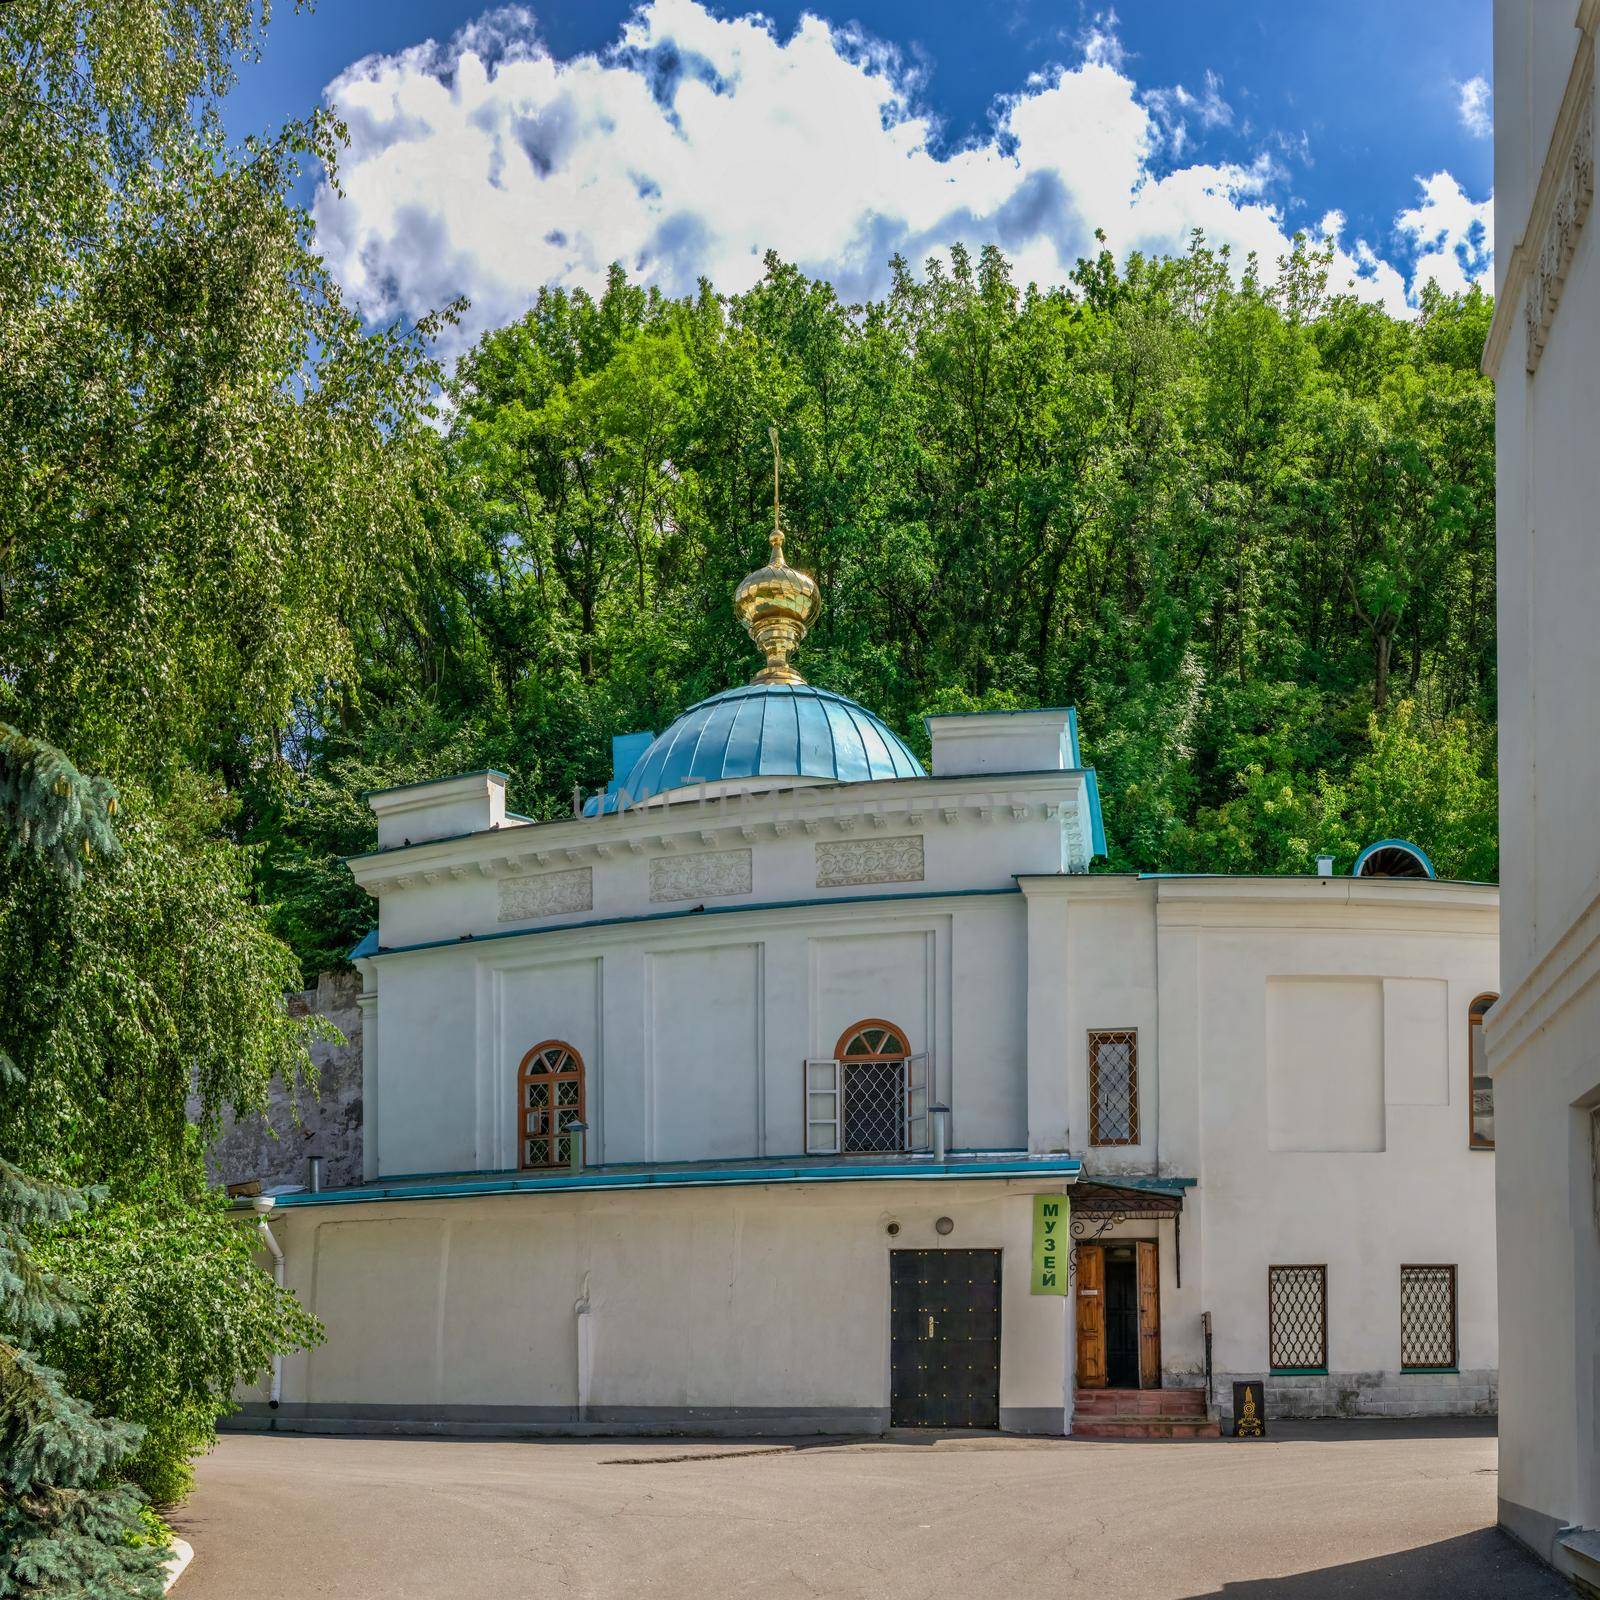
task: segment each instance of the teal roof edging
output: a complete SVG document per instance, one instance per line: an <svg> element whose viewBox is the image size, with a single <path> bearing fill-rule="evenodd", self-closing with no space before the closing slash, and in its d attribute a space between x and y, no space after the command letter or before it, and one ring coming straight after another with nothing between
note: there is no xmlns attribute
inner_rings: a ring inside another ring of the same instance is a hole
<svg viewBox="0 0 1600 1600"><path fill-rule="evenodd" d="M1020 894L1020 888L1014 884L998 887L902 892L888 894L824 897L747 905L725 905L560 923L544 927L497 930L486 933L393 946L375 945L368 951L366 938L356 948L364 958L487 943L492 941L590 929L657 922L694 917L895 902Z"/></svg>
<svg viewBox="0 0 1600 1600"><path fill-rule="evenodd" d="M1103 857L1107 855L1107 846L1103 820L1101 801L1096 769L1084 769L1087 787L1091 830L1091 857Z"/></svg>
<svg viewBox="0 0 1600 1600"><path fill-rule="evenodd" d="M274 1210L296 1206L549 1192L619 1191L670 1188L733 1187L796 1183L1041 1178L1073 1183L1082 1175L1082 1163L1077 1158L993 1160L956 1159L937 1164L930 1158L910 1158L902 1164L812 1165L790 1163L765 1167L696 1168L616 1172L600 1170L537 1177L497 1176L474 1180L385 1184L380 1182L349 1189L272 1195Z"/></svg>

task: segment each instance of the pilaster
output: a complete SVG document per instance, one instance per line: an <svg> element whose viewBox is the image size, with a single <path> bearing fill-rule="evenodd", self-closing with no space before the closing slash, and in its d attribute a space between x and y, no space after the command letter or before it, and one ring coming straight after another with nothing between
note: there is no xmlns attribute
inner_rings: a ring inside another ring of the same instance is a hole
<svg viewBox="0 0 1600 1600"><path fill-rule="evenodd" d="M1020 879L1027 906L1027 1096L1028 1146L1030 1152L1065 1151L1071 1147L1069 1070L1071 1027L1067 965L1068 902L1063 889L1067 880L1043 877Z"/></svg>

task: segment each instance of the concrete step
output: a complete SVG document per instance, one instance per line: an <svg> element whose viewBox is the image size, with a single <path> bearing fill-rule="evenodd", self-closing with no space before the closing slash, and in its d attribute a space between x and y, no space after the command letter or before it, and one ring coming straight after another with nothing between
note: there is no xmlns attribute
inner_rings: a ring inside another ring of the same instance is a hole
<svg viewBox="0 0 1600 1600"><path fill-rule="evenodd" d="M1220 1438L1220 1426L1216 1420L1199 1417L1128 1416L1124 1417L1074 1415L1071 1426L1071 1436L1078 1439L1097 1440L1214 1439Z"/></svg>
<svg viewBox="0 0 1600 1600"><path fill-rule="evenodd" d="M1166 1388L1145 1390L1107 1389L1075 1390L1074 1410L1080 1415L1129 1417L1156 1415L1170 1417L1204 1417L1206 1413L1205 1394L1203 1388Z"/></svg>

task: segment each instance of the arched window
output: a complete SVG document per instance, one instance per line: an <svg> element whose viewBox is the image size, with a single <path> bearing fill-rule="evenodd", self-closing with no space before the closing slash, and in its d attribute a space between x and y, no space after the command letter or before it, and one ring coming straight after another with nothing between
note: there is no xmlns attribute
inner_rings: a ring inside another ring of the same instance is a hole
<svg viewBox="0 0 1600 1600"><path fill-rule="evenodd" d="M541 1169L566 1166L571 1157L571 1140L563 1131L584 1118L585 1094L583 1059L573 1047L559 1040L547 1040L527 1052L518 1069L518 1094L520 1121L520 1168Z"/></svg>
<svg viewBox="0 0 1600 1600"><path fill-rule="evenodd" d="M841 1036L835 1053L839 1068L843 1152L898 1152L907 1149L908 1067L911 1057L904 1031L883 1019L868 1019L852 1026Z"/></svg>
<svg viewBox="0 0 1600 1600"><path fill-rule="evenodd" d="M1492 1150L1495 1145L1493 1083L1488 1071L1483 1026L1488 1011L1498 999L1498 995L1490 993L1478 996L1469 1007L1469 1143L1471 1148Z"/></svg>

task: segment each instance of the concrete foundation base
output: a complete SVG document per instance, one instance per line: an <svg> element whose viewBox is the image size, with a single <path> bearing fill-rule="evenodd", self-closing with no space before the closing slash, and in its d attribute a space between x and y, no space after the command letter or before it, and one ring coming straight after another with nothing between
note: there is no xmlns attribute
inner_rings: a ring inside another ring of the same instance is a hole
<svg viewBox="0 0 1600 1600"><path fill-rule="evenodd" d="M433 1436L473 1438L620 1436L773 1437L882 1434L890 1426L887 1408L637 1407L592 1406L580 1413L576 1408L553 1406L299 1403L285 1402L275 1411L263 1402L249 1402L221 1425L225 1430L245 1432L285 1432L332 1435Z"/></svg>
<svg viewBox="0 0 1600 1600"><path fill-rule="evenodd" d="M1358 1417L1496 1416L1498 1405L1497 1372L1490 1368L1447 1373L1420 1373L1384 1371L1264 1375L1268 1417L1303 1419ZM1264 1377L1258 1373L1217 1373L1212 1381L1218 1413L1227 1423L1232 1421L1232 1382Z"/></svg>

